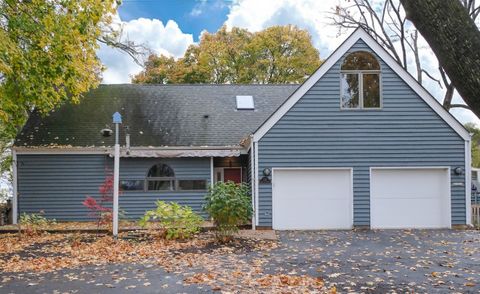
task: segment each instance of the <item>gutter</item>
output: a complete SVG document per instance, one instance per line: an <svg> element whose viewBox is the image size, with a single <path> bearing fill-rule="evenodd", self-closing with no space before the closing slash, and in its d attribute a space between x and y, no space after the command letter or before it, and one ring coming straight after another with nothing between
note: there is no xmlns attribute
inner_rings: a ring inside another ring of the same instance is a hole
<svg viewBox="0 0 480 294"><path fill-rule="evenodd" d="M113 147L109 146L95 147L87 147L57 146L47 147L49 146L35 147L29 147L13 146L11 151L15 151L18 154L96 154L109 155ZM129 152L139 152L146 151L144 152L167 151L237 151L241 154L248 154L248 147L240 146L179 146L149 147L139 146L141 147L130 147Z"/></svg>

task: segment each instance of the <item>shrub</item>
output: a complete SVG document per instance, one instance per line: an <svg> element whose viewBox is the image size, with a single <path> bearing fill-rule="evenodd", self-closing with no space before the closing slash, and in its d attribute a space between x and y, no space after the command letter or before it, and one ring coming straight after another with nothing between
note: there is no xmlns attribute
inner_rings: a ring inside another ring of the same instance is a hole
<svg viewBox="0 0 480 294"><path fill-rule="evenodd" d="M168 239L184 239L191 238L194 234L198 232L203 221L202 217L197 214L188 206L183 206L175 202L167 203L163 201L156 201L157 208L154 210L147 211L144 216L140 220L138 224L144 228L148 228L150 223L154 222L158 225L156 227L160 229L163 236Z"/></svg>
<svg viewBox="0 0 480 294"><path fill-rule="evenodd" d="M46 228L48 226L56 223L55 219L49 220L42 215L45 214L41 211L40 213L30 213L32 214L22 213L20 216L19 222L20 226L20 232L24 232L30 236L39 234L39 230Z"/></svg>
<svg viewBox="0 0 480 294"><path fill-rule="evenodd" d="M88 215L96 220L97 226L97 230L99 230L101 226L105 226L111 230L113 218L112 208L109 207L112 205L113 199L113 176L110 171L106 170L107 175L104 181L99 188L100 199L98 201L91 196L87 195L85 199L82 203L89 211ZM124 214L119 210L119 218Z"/></svg>
<svg viewBox="0 0 480 294"><path fill-rule="evenodd" d="M232 182L217 182L209 191L206 197L206 203L204 206L204 210L213 218L216 228L217 238L221 241L229 241L238 230L238 226L249 222L252 214L251 199L249 195L249 190L247 186L243 184L238 185Z"/></svg>

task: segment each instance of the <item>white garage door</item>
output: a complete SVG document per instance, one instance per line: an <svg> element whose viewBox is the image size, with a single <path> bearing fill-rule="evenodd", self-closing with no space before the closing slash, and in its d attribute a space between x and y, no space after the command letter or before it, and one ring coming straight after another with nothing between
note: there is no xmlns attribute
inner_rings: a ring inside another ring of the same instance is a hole
<svg viewBox="0 0 480 294"><path fill-rule="evenodd" d="M283 230L316 229L351 229L353 224L352 215L352 178L350 169L274 169L272 180L273 184L272 202L273 206L273 228Z"/></svg>
<svg viewBox="0 0 480 294"><path fill-rule="evenodd" d="M448 169L444 168L409 168L401 169L397 168L387 169L381 168L375 169L371 169L371 228L446 228L450 227L450 179Z"/></svg>

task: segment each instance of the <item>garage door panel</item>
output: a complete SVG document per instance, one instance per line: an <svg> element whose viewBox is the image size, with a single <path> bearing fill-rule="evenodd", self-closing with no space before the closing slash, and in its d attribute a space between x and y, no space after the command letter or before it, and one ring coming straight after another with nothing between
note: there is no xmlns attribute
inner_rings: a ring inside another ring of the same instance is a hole
<svg viewBox="0 0 480 294"><path fill-rule="evenodd" d="M443 216L439 213L443 208L438 202L432 203L431 198L429 199L425 198L417 201L413 204L409 198L405 199L383 199L377 200L372 213L375 217L372 218L372 228L379 228L396 229L405 228L429 228L444 227L447 225L443 225ZM382 209L382 207L395 207L395 209Z"/></svg>
<svg viewBox="0 0 480 294"><path fill-rule="evenodd" d="M423 170L407 169L392 170L389 169L385 170L374 170L372 174L374 175L376 181L372 181L372 191L382 191L382 195L377 195L377 197L388 198L410 198L429 197L429 195L436 195L444 193L445 183L445 170L433 170L427 169ZM404 189L410 187L415 189Z"/></svg>
<svg viewBox="0 0 480 294"><path fill-rule="evenodd" d="M371 182L371 226L374 228L443 228L450 227L450 196L449 176L448 169L442 168L417 168L393 169L372 169Z"/></svg>
<svg viewBox="0 0 480 294"><path fill-rule="evenodd" d="M273 182L273 207L274 211L273 220L275 229L343 229L352 227L351 206L351 177L350 170L305 170L280 170L274 171Z"/></svg>

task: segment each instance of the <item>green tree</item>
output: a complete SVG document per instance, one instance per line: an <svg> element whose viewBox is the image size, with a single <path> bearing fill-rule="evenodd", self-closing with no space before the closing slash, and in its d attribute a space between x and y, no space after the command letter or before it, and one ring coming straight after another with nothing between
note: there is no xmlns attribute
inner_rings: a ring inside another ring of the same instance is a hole
<svg viewBox="0 0 480 294"><path fill-rule="evenodd" d="M472 134L471 149L472 166L475 167L480 167L480 129L473 123L467 123L466 125L465 123L465 128Z"/></svg>
<svg viewBox="0 0 480 294"><path fill-rule="evenodd" d="M99 41L114 43L116 33L107 29L117 8L117 2L112 0L4 0L0 4L0 138L5 142L11 141L20 127L22 126L33 109L37 109L43 113L47 113L57 106L67 101L78 102L84 92L98 85L103 67L96 55Z"/></svg>
<svg viewBox="0 0 480 294"><path fill-rule="evenodd" d="M285 26L275 26L256 33L252 33L240 28L233 28L229 30L224 26L214 34L204 33L198 44L190 46L183 57L175 61L170 57L151 55L144 65L144 70L131 80L135 83L212 83L216 84L231 83L296 83L304 81L321 64L318 51L313 47L311 38L307 31L302 30L295 26L289 25Z"/></svg>
<svg viewBox="0 0 480 294"><path fill-rule="evenodd" d="M252 61L251 68L252 72L251 77L254 83L298 83L303 81L320 66L319 52L313 47L311 37L307 31L292 25L286 26L274 26L266 29L255 34L249 47L249 51L252 57Z"/></svg>

